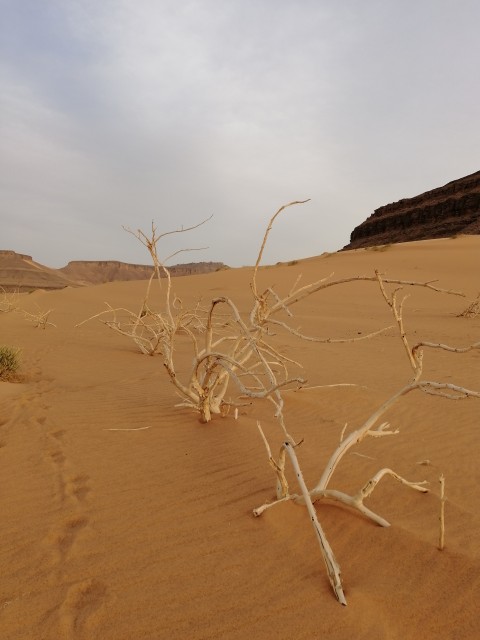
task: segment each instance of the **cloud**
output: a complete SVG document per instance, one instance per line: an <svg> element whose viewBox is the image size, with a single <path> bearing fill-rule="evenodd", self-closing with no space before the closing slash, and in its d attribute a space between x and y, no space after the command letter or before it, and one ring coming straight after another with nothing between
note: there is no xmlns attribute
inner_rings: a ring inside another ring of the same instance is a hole
<svg viewBox="0 0 480 640"><path fill-rule="evenodd" d="M162 230L195 223L213 213L215 219L194 234L195 244L211 246L201 257L235 265L253 263L265 224L281 203L311 197L310 204L288 212L275 230L265 256L271 263L337 249L348 242L350 231L379 205L426 190L478 169L477 87L472 84L480 47L474 30L480 11L474 2L427 1L419 3L268 0L197 1L57 0L13 0L5 2L1 51L2 136L1 149L2 220L8 220L1 242L52 266L60 266L70 259L117 259L141 263L149 258L121 228L121 224L147 229L153 217ZM164 252L175 250L175 237Z"/></svg>

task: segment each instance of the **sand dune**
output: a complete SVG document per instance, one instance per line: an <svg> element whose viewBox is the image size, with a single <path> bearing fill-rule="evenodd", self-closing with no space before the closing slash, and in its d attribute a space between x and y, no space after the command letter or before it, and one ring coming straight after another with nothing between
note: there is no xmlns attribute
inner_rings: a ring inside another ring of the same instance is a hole
<svg viewBox="0 0 480 640"><path fill-rule="evenodd" d="M251 509L273 499L275 481L255 424L260 419L276 453L282 438L266 400L242 409L238 418L217 418L205 426L190 410L174 408L177 398L158 357L142 356L132 343L94 321L75 329L75 325L103 308L104 302L135 309L141 305L145 282L119 282L77 289L33 293L19 300L24 310L51 309L56 328L36 329L17 313L0 313L0 342L21 348L23 383L0 383L0 567L0 637L6 640L269 639L473 639L479 637L480 559L480 400L450 401L412 392L386 418L401 432L393 437L366 440L341 463L332 486L345 491L357 491L380 467L389 466L411 480L429 480L430 493L423 495L384 479L367 503L393 524L388 529L376 526L349 510L326 502L317 503L317 512L342 569L348 607L341 607L333 596L305 508L291 503L279 505L254 519ZM316 482L346 423L352 431L384 400L412 378L399 338L393 331L355 344L310 344L283 335L277 344L302 363L311 389L285 393L289 432L306 442L297 451L309 487ZM301 272L304 283L335 272L335 277L373 273L375 267L393 277L420 280L439 279L440 286L464 290L467 299L413 289L405 309L406 328L414 341L423 339L462 346L480 340L480 316L470 319L456 317L479 291L480 236L395 245L384 251L360 250L306 259L296 264L262 268L259 277L262 285L287 291ZM328 336L355 336L392 323L388 310L374 283L355 283L328 290L297 305L294 322L307 333ZM223 294L232 296L243 313L249 309L251 269L232 270L174 280L174 288L185 304ZM463 354L427 352L424 377L480 389L480 351ZM446 548L438 551L439 474L446 476ZM178 357L185 368L190 360L186 341L179 340ZM320 388L338 382L357 386Z"/></svg>

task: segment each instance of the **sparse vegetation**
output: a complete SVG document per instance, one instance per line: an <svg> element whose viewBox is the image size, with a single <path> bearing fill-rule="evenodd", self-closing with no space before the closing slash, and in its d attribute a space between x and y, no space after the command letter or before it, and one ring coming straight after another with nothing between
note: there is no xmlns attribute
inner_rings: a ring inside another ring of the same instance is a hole
<svg viewBox="0 0 480 640"><path fill-rule="evenodd" d="M480 292L475 299L456 317L474 318L480 315Z"/></svg>
<svg viewBox="0 0 480 640"><path fill-rule="evenodd" d="M13 312L18 310L19 292L17 291L10 292L5 290L3 287L0 287L0 312L8 313Z"/></svg>
<svg viewBox="0 0 480 640"><path fill-rule="evenodd" d="M7 381L12 380L16 375L20 365L19 356L20 350L7 346L0 346L0 380Z"/></svg>
<svg viewBox="0 0 480 640"><path fill-rule="evenodd" d="M19 305L20 298L20 294L18 290L11 292L6 291L3 287L0 287L0 312L8 313L13 312L22 313L24 318L28 321L33 323L34 327L44 329L48 326L56 327L56 325L49 320L50 315L53 311L53 309L43 311L38 308L33 312L29 312L21 309Z"/></svg>
<svg viewBox="0 0 480 640"><path fill-rule="evenodd" d="M79 327L93 319L98 319L109 328L120 334L132 339L143 354L152 356L159 352L163 354L165 363L170 363L171 370L173 367L173 343L177 334L183 332L193 337L198 332L205 331L205 312L199 304L192 310L183 310L182 300L172 295L172 286L170 270L165 266L166 262L180 252L200 250L204 248L190 249L182 249L161 260L157 252L157 245L160 239L173 233L183 233L199 227L210 219L209 218L192 227L164 233L159 235L152 221L151 236L147 236L142 230L134 232L129 229L124 229L133 235L148 249L154 265L154 269L148 283L145 295L138 312L123 308L114 308L106 302L107 309L86 319L75 326ZM164 302L164 309L160 311L151 310L150 295L153 282L158 284L160 295ZM161 280L166 279L166 287ZM172 353L168 358L169 349Z"/></svg>
<svg viewBox="0 0 480 640"><path fill-rule="evenodd" d="M261 244L251 281L252 305L249 313L241 313L233 300L225 296L216 297L203 309L185 310L172 293L170 276L166 273L167 283L163 291L164 308L161 314L155 314L161 328L155 348L162 356L164 367L181 400L178 406L191 408L199 413L201 422L209 423L215 414L226 415L233 406L236 415L239 406L264 398L273 404L275 418L281 431L282 443L278 459L272 456L270 445L259 422L258 427L276 483L276 499L255 509L253 514L258 516L279 503L291 501L306 507L317 538L332 588L339 602L346 605L339 565L320 524L314 505L315 501L327 499L352 507L379 526L390 526L386 520L363 504L382 478L388 476L419 492L426 493L425 481L408 481L389 468L381 468L356 494L350 495L330 487L331 480L345 454L367 437L384 437L397 434L398 430L383 419L402 398L414 390L451 399L480 398L480 391L447 382L423 379L423 355L427 348L462 354L480 348L480 342L460 347L426 341L411 343L405 330L403 312L406 296L400 297L404 288L419 287L443 294L463 296L461 292L442 289L431 281L424 282L387 278L378 272L370 276L354 276L333 280L330 276L300 287L299 277L287 293L280 294L271 286L263 290L259 288L257 277L268 236L277 217L287 208L307 201L294 201L280 208L270 220ZM302 364L285 354L274 339L275 335L285 333L311 343L349 343L372 338L395 328L413 374L403 387L386 400L360 425L348 433L342 432L340 442L329 458L316 485L310 489L306 485L296 451L302 440L291 435L284 412L284 391L307 384L304 378L290 375L289 370ZM393 317L393 324L360 336L309 336L292 325L293 308L298 302L332 287L340 287L347 283L376 284ZM157 253L157 244L165 234L158 234L153 224L150 236L139 230L134 234L147 249L153 261L156 278L160 284L160 273L166 270ZM180 333L186 337L191 347L193 362L189 373L184 378L177 373L175 344ZM291 463L300 489L299 493L291 493L286 473L287 456ZM151 278L140 314L134 314L134 326L147 314ZM390 245L383 245L370 250L386 250ZM182 233L188 229L182 229L167 233ZM201 330L193 330L197 323Z"/></svg>
<svg viewBox="0 0 480 640"><path fill-rule="evenodd" d="M51 326L56 327L56 325L49 321L50 314L52 313L53 309L46 311L41 311L39 308L36 312L32 313L23 310L24 317L27 321L32 322L35 328L40 328L45 330L47 326Z"/></svg>

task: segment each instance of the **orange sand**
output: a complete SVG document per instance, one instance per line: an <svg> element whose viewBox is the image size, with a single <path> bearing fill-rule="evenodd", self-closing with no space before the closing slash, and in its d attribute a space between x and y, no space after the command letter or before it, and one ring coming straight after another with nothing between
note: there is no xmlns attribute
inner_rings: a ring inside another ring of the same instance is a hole
<svg viewBox="0 0 480 640"><path fill-rule="evenodd" d="M134 345L95 320L75 330L74 324L103 309L103 302L137 309L146 283L130 282L30 294L20 300L24 310L55 308L51 318L58 328L36 329L16 313L0 314L0 343L21 347L24 383L0 383L0 636L3 640L312 639L354 640L471 639L480 637L480 400L450 401L413 392L386 416L401 433L384 439L368 439L344 459L330 486L353 492L385 465L412 480L429 479L431 492L422 495L385 478L367 503L393 524L390 528L380 528L342 507L319 502L317 512L341 567L348 607L341 607L333 597L305 507L290 503L279 505L256 519L251 510L274 497L275 480L255 425L259 417L276 454L281 438L269 403L262 401L241 411L238 421L228 416L203 426L189 409L175 409L176 396L158 357L142 356ZM393 332L354 344L310 344L285 335L277 338L286 353L301 361L310 386L351 383L359 386L316 389L285 393L287 422L292 435L306 441L297 452L309 486L314 486L347 421L349 432L412 376L398 337ZM414 341L424 339L461 346L480 340L480 320L455 317L479 291L480 241L479 235L398 245L384 251L362 250L303 260L295 265L263 268L260 283L286 292L301 272L305 283L335 271L335 277L372 273L375 267L393 277L422 280L438 278L442 286L463 289L468 299L436 294L423 289L411 290L405 310L406 329ZM320 293L297 306L293 322L305 332L326 336L358 335L392 323L376 284L358 283ZM226 293L236 300L242 312L248 311L250 268L174 280L175 290L185 303ZM480 351L461 355L427 350L424 378L480 388ZM446 549L438 551L439 474L446 476ZM190 361L187 339L179 338L178 358L187 367Z"/></svg>

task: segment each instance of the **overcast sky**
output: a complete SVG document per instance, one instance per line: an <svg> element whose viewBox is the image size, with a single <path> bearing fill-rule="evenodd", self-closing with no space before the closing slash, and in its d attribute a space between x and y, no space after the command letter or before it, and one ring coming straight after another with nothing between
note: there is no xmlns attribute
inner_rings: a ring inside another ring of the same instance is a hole
<svg viewBox="0 0 480 640"><path fill-rule="evenodd" d="M213 260L236 266L254 263L266 222L279 206L292 200L312 198L308 204L289 209L273 229L264 262L270 263L335 251L348 243L350 232L379 206L417 194L479 170L480 41L480 1L471 0L0 0L0 249L13 249L51 267L62 267L70 260L112 259L148 264L148 253L121 225L148 230L153 219L161 231L192 225L213 214L210 223L184 236L168 236L159 253L165 256L180 247L210 247L201 253L179 256L174 262Z"/></svg>

